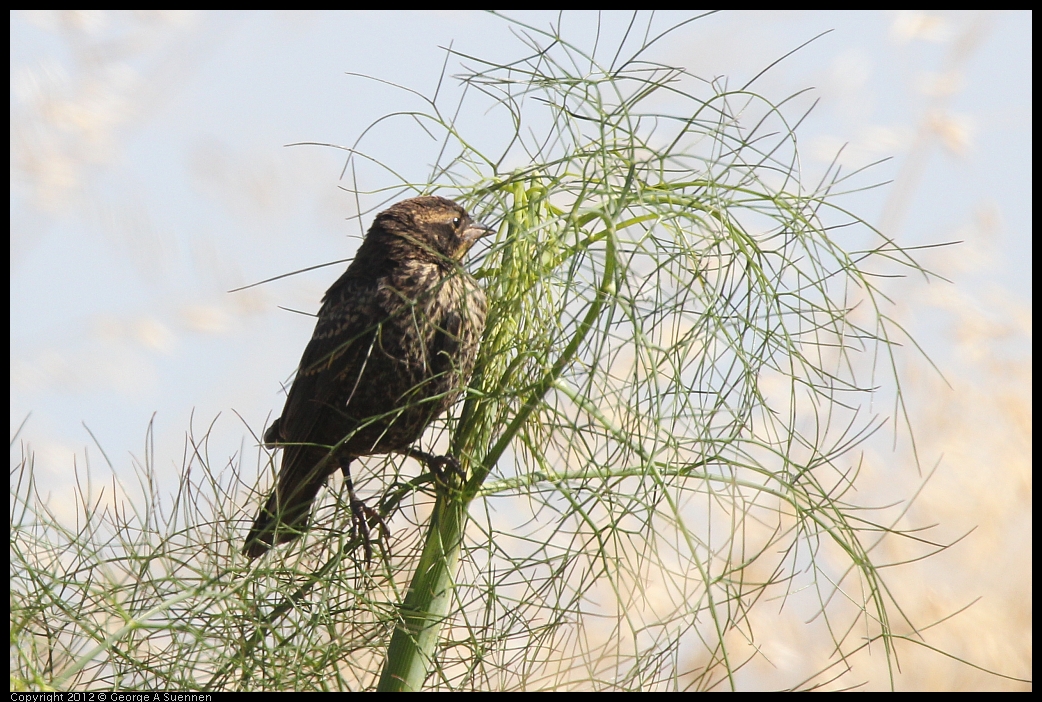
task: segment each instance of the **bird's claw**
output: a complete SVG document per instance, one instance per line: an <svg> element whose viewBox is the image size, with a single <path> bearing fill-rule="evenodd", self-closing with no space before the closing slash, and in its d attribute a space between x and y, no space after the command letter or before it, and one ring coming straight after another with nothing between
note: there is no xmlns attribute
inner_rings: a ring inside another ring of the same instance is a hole
<svg viewBox="0 0 1042 702"><path fill-rule="evenodd" d="M360 499L352 495L350 499L350 507L352 514L352 527L351 534L352 540L360 537L365 554L366 562L371 564L373 552L372 544L371 523L375 522L379 532L379 536L382 536L384 541L389 540L389 530L378 511L370 507Z"/></svg>
<svg viewBox="0 0 1042 702"><path fill-rule="evenodd" d="M442 455L440 456L431 456L428 462L428 466L438 482L445 485L452 485L461 483L465 480L466 476L459 462L454 456L448 455Z"/></svg>
<svg viewBox="0 0 1042 702"><path fill-rule="evenodd" d="M435 455L416 449L411 448L402 452L425 465L430 471L438 485L449 488L459 488L466 480L467 476L458 459L451 455Z"/></svg>

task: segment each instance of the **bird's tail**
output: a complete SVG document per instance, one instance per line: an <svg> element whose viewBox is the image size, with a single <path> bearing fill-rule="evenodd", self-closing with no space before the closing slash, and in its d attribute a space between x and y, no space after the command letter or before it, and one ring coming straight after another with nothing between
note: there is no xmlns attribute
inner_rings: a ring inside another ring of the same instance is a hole
<svg viewBox="0 0 1042 702"><path fill-rule="evenodd" d="M336 471L339 467L326 449L318 446L297 445L284 447L283 461L276 486L265 505L258 514L246 540L242 553L251 559L261 556L275 545L296 539L307 530L313 500L331 473Z"/></svg>

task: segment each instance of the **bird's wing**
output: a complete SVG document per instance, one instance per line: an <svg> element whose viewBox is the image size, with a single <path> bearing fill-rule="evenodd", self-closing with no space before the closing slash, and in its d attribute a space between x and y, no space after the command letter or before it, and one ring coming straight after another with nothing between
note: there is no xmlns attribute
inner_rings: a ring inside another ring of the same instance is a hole
<svg viewBox="0 0 1042 702"><path fill-rule="evenodd" d="M325 413L338 411L334 404L344 406L345 387L360 376L370 353L382 316L376 297L376 284L374 280L343 279L327 294L312 337L304 352L281 417L277 421L277 443L295 443L329 441L333 438L314 436L315 425Z"/></svg>
<svg viewBox="0 0 1042 702"><path fill-rule="evenodd" d="M377 281L345 275L327 292L312 338L306 347L282 414L265 433L265 441L270 447L281 446L283 450L282 464L275 489L258 515L247 539L244 553L254 558L264 553L273 544L293 539L307 526L311 503L329 475L341 467L341 460L326 460L330 447L351 430L349 420L330 416L345 405L344 385L361 374L381 319L375 293Z"/></svg>

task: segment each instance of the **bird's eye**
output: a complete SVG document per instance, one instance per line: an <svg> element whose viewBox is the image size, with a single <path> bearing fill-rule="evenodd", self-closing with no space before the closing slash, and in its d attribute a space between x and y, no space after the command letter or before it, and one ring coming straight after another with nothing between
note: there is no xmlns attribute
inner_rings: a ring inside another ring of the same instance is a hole
<svg viewBox="0 0 1042 702"><path fill-rule="evenodd" d="M454 217L452 221L452 224L454 228L458 228L460 226L461 222L462 221L460 217Z"/></svg>

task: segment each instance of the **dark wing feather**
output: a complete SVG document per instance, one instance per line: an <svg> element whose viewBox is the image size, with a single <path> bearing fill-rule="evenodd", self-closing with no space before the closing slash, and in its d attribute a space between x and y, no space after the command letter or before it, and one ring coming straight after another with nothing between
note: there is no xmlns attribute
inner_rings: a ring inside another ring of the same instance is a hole
<svg viewBox="0 0 1042 702"><path fill-rule="evenodd" d="M329 448L353 430L337 408L346 405L345 385L349 393L352 384L343 379L359 377L370 352L381 317L375 294L375 282L345 276L334 285L327 294L312 337L305 350L281 416L269 428L264 438L269 447L282 446L283 456L276 487L258 516L247 538L244 552L251 557L262 555L272 544L291 540L306 528L312 501L329 476L339 468L340 461L329 456Z"/></svg>
<svg viewBox="0 0 1042 702"><path fill-rule="evenodd" d="M332 441L334 437L314 436L316 424L325 412L333 412L346 401L345 388L350 389L357 381L370 353L377 330L384 316L377 303L375 282L352 279L340 283L328 293L320 313L313 335L304 352L282 414L278 421L278 443L318 441Z"/></svg>

